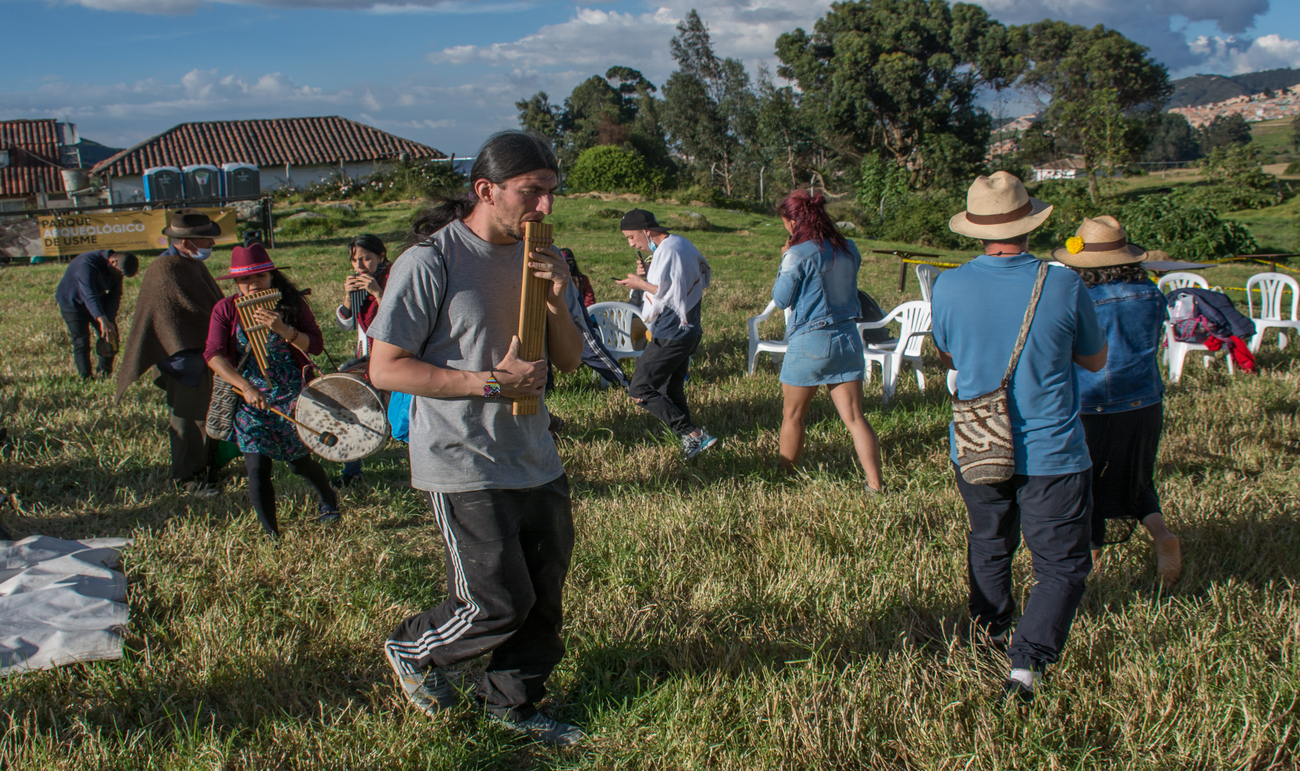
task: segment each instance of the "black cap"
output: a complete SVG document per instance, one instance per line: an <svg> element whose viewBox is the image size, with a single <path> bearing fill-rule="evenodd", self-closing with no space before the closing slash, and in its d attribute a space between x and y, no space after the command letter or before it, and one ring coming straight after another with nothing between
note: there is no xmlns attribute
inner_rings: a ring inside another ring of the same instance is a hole
<svg viewBox="0 0 1300 771"><path fill-rule="evenodd" d="M651 230L666 231L667 229L659 225L653 213L643 209L633 209L623 216L620 223L620 231Z"/></svg>

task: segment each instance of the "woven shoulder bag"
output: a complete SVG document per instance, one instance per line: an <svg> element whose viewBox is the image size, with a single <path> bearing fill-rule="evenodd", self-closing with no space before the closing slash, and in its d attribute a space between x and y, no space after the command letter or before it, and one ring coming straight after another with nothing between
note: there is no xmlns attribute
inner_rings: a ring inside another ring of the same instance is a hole
<svg viewBox="0 0 1300 771"><path fill-rule="evenodd" d="M1008 367L999 388L965 401L952 396L954 433L957 452L957 464L964 480L971 484L995 484L1009 480L1015 471L1014 451L1008 403L1008 388L1028 335L1049 267L1045 261L1039 267L1036 281Z"/></svg>
<svg viewBox="0 0 1300 771"><path fill-rule="evenodd" d="M205 431L210 438L222 441L230 441L234 433L234 418L239 403L243 395L219 375L214 374L210 401L205 424ZM239 361L235 371L242 373L251 352L251 347Z"/></svg>

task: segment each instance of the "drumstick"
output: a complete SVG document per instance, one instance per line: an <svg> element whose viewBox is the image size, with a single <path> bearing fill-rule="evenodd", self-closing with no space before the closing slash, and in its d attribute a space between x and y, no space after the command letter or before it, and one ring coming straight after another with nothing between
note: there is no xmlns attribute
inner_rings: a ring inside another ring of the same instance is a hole
<svg viewBox="0 0 1300 771"><path fill-rule="evenodd" d="M332 447L336 445L339 437L327 431L319 431L308 426L298 421L275 408L268 405L267 409L283 418L294 425L304 429L313 434L327 447Z"/></svg>

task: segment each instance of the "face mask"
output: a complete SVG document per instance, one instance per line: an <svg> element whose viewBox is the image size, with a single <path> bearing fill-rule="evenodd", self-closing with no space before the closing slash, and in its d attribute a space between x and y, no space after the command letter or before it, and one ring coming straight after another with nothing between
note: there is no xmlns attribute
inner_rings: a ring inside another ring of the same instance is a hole
<svg viewBox="0 0 1300 771"><path fill-rule="evenodd" d="M205 261L213 254L213 248L196 248L195 253L191 256L200 261Z"/></svg>
<svg viewBox="0 0 1300 771"><path fill-rule="evenodd" d="M649 252L653 254L656 248L656 244L651 235L647 231L646 238Z"/></svg>

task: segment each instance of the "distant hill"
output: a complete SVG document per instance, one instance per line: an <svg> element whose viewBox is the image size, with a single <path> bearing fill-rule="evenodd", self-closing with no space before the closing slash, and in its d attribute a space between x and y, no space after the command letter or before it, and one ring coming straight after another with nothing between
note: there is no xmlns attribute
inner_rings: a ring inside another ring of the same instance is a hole
<svg viewBox="0 0 1300 771"><path fill-rule="evenodd" d="M1198 75L1173 81L1176 90L1165 108L1192 107L1221 102L1234 97L1259 93L1267 89L1277 91L1300 83L1300 69L1282 68L1233 76L1211 75Z"/></svg>

